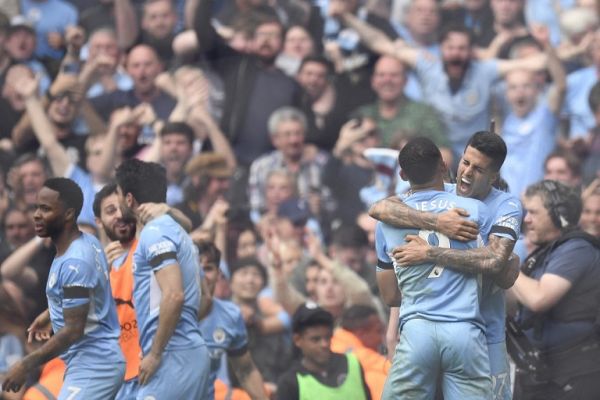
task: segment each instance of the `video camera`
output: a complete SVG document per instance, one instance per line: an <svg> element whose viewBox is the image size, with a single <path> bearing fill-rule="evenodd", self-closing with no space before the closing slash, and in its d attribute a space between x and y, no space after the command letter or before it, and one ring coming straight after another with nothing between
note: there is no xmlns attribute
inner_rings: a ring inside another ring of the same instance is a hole
<svg viewBox="0 0 600 400"><path fill-rule="evenodd" d="M507 350L517 367L522 371L535 376L541 380L548 375L549 368L542 357L542 352L533 344L532 344L519 325L513 318L507 316L506 325L506 340Z"/></svg>

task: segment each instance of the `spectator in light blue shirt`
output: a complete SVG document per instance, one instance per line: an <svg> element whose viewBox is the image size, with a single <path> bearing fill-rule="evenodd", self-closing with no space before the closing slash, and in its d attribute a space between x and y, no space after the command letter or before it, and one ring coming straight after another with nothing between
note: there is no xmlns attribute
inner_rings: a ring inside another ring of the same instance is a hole
<svg viewBox="0 0 600 400"><path fill-rule="evenodd" d="M40 94L45 94L49 87L51 82L47 72L43 64L33 56L36 46L36 34L32 24L24 17L19 15L12 18L11 23L5 45L6 50L14 62L22 63L29 67L40 79Z"/></svg>
<svg viewBox="0 0 600 400"><path fill-rule="evenodd" d="M403 14L403 21L391 21L392 25L399 35L407 44L417 48L423 49L437 56L440 54L439 45L437 39L437 35L440 23L440 13L439 6L435 0L411 0L406 4L406 8ZM407 82L404 91L406 96L415 101L423 101L423 93L419 82L415 73L411 71L407 75Z"/></svg>
<svg viewBox="0 0 600 400"><path fill-rule="evenodd" d="M556 132L561 105L565 90L565 73L562 65L551 48L550 48L549 35L545 38L547 51L549 55L549 68L553 83L546 96L542 98L540 91L544 89L538 85L534 73L526 71L514 71L506 75L506 95L509 105L509 111L504 117L501 132L508 148L508 154L502 169L502 176L508 184L510 192L518 197L530 185L542 179L544 174L543 167L545 158L554 150L556 143Z"/></svg>
<svg viewBox="0 0 600 400"><path fill-rule="evenodd" d="M91 84L87 94L88 99L117 90L127 91L133 88L133 81L129 75L119 66L121 60L121 56L115 31L110 28L102 28L92 33L88 41L88 51L87 64L85 68L92 69L96 72L96 79Z"/></svg>
<svg viewBox="0 0 600 400"><path fill-rule="evenodd" d="M64 44L64 32L66 27L72 25L77 25L78 13L75 7L68 3L62 0L21 0L21 8L22 12L28 19L34 23L37 39L36 56L42 59L47 58L58 60L63 56L64 52L62 48Z"/></svg>
<svg viewBox="0 0 600 400"><path fill-rule="evenodd" d="M585 136L595 125L594 117L588 103L588 97L591 89L598 80L598 72L600 69L600 31L597 31L590 49L592 65L569 74L567 78L567 91L565 101L565 111L569 119L570 131L569 137L573 139Z"/></svg>
<svg viewBox="0 0 600 400"><path fill-rule="evenodd" d="M440 39L441 56L437 57L425 51L408 46L395 44L381 32L374 31L372 27L342 9L333 11L333 13L340 16L346 24L356 30L366 44L378 53L394 56L415 70L422 86L426 101L439 112L446 126L453 150L458 160L472 132L485 129L489 126L490 114L490 99L493 83L508 72L516 69L539 70L544 68L546 61L546 55L537 55L519 60L498 60L480 61L472 60L473 48L473 34L463 26L450 25L443 30Z"/></svg>

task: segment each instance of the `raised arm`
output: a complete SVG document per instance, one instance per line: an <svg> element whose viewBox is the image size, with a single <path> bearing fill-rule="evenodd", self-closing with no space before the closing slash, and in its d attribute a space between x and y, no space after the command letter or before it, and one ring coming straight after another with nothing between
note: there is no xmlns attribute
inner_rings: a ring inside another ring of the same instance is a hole
<svg viewBox="0 0 600 400"><path fill-rule="evenodd" d="M366 305L377 308L374 302L368 285L365 280L350 268L328 257L323 251L319 238L313 233L306 229L307 245L312 258L324 269L330 272L332 275L344 289L347 305Z"/></svg>
<svg viewBox="0 0 600 400"><path fill-rule="evenodd" d="M307 300L307 298L297 291L289 282L289 277L285 274L281 268L280 262L274 261L268 264L269 270L269 279L271 283L271 287L273 291L274 299L282 305L284 309L289 315L293 315L300 305L304 304Z"/></svg>
<svg viewBox="0 0 600 400"><path fill-rule="evenodd" d="M497 60L498 66L498 71L500 75L504 76L511 72L516 70L539 71L544 70L546 67L548 62L548 58L547 54L542 54L533 55L525 58L520 59L504 60Z"/></svg>
<svg viewBox="0 0 600 400"><path fill-rule="evenodd" d="M70 164L69 158L65 148L58 141L54 133L57 129L48 118L38 94L38 81L34 78L28 78L23 76L15 83L15 87L18 92L25 100L26 109L32 124L34 133L41 146L47 154L52 171L57 176L63 176Z"/></svg>
<svg viewBox="0 0 600 400"><path fill-rule="evenodd" d="M211 22L213 1L209 0L192 0L186 7L186 21L192 20L194 30L198 40L198 46L201 53L206 53L213 49L217 44L220 39ZM189 13L193 12L193 15L190 17Z"/></svg>
<svg viewBox="0 0 600 400"><path fill-rule="evenodd" d="M114 10L116 30L119 48L122 50L127 50L133 45L138 35L139 28L137 15L133 6L130 0L114 0Z"/></svg>
<svg viewBox="0 0 600 400"><path fill-rule="evenodd" d="M442 233L452 239L463 241L469 241L477 238L478 231L478 227L476 223L467 219L469 215L466 210L459 208L455 208L440 214L419 211L408 206L400 199L396 196L392 196L377 202L370 207L369 212L370 216L380 221L393 226L403 228L416 228L435 231Z"/></svg>
<svg viewBox="0 0 600 400"><path fill-rule="evenodd" d="M549 31L547 27L539 24L532 28L532 34L539 42L543 44L548 60L547 68L553 81L548 98L548 106L553 113L558 116L561 110L566 91L566 75L565 70L555 50L550 42L549 35Z"/></svg>
<svg viewBox="0 0 600 400"><path fill-rule="evenodd" d="M197 16L199 4L200 0L186 0L184 8L184 24L186 29L192 29L195 23L195 19L199 16Z"/></svg>
<svg viewBox="0 0 600 400"><path fill-rule="evenodd" d="M103 149L98 161L100 165L99 169L101 175L105 177L109 177L113 174L117 159L117 149L118 131L123 125L135 122L135 116L129 107L125 107L116 110L112 113L107 133L105 137Z"/></svg>
<svg viewBox="0 0 600 400"><path fill-rule="evenodd" d="M190 123L196 135L202 137L201 131L204 131L209 139L215 152L221 155L225 158L228 167L233 170L237 167L237 162L233 151L229 142L212 117L203 106L195 106L190 113Z"/></svg>
<svg viewBox="0 0 600 400"><path fill-rule="evenodd" d="M293 315L300 305L306 303L307 298L300 293L290 284L288 275L283 271L280 252L280 242L279 238L273 229L267 228L266 235L266 244L269 250L269 260L267 264L270 284L273 291L273 295L275 300L282 305L284 309L289 315Z"/></svg>
<svg viewBox="0 0 600 400"><path fill-rule="evenodd" d="M356 17L355 15L348 12L344 12L339 15L345 25L355 30L359 35L363 43L374 52L383 55L389 55L397 58L408 66L412 68L416 65L418 57L419 50L407 45L397 45L402 42L395 43L384 33L378 29Z"/></svg>

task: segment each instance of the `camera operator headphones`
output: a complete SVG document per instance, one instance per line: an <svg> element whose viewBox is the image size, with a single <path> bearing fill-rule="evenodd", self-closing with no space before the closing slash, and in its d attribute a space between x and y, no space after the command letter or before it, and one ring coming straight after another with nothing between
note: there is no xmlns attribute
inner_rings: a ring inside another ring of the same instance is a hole
<svg viewBox="0 0 600 400"><path fill-rule="evenodd" d="M571 227L573 225L568 219L571 213L568 207L568 198L564 196L564 192L557 182L552 180L542 180L542 186L547 194L550 207L548 211L553 224L559 229L565 229Z"/></svg>

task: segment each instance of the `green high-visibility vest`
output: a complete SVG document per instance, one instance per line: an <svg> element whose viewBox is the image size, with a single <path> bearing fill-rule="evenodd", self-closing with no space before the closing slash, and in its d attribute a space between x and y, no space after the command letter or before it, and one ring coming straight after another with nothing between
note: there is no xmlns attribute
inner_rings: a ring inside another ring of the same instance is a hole
<svg viewBox="0 0 600 400"><path fill-rule="evenodd" d="M338 387L331 387L323 384L310 374L306 375L296 374L298 384L300 400L363 400L367 398L364 392L364 386L362 381L359 362L353 354L346 354L348 366L348 372L343 384Z"/></svg>

